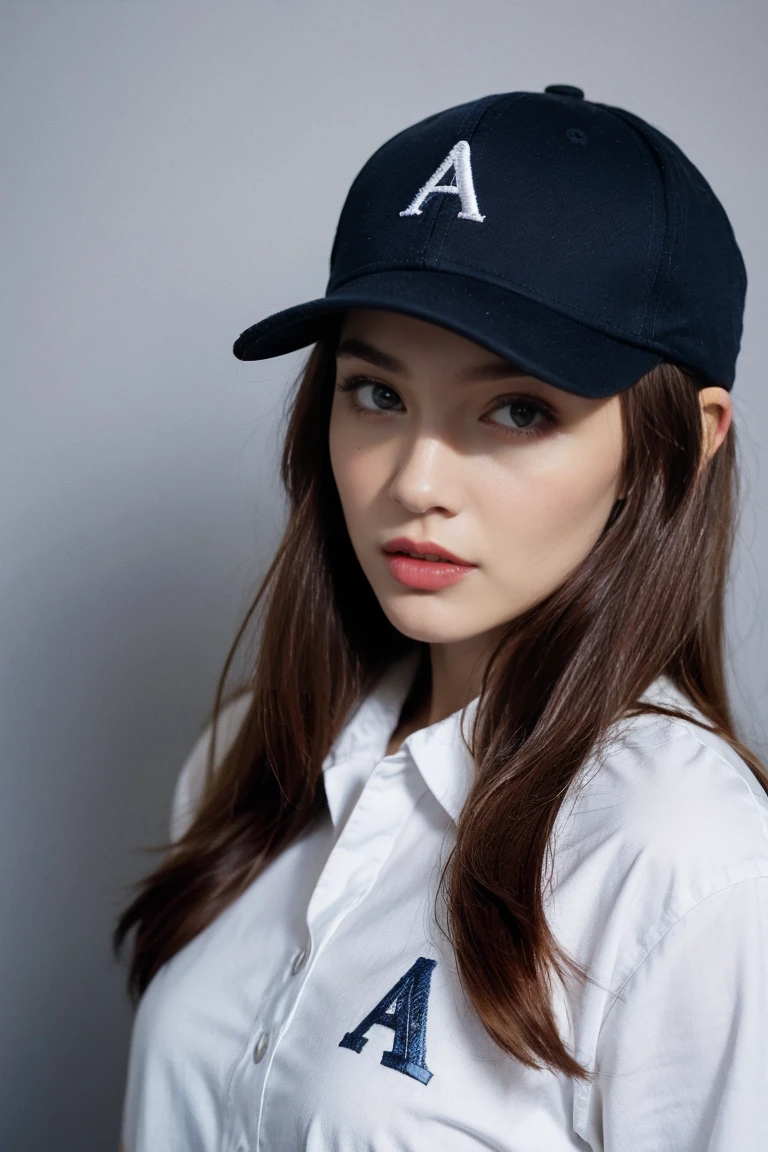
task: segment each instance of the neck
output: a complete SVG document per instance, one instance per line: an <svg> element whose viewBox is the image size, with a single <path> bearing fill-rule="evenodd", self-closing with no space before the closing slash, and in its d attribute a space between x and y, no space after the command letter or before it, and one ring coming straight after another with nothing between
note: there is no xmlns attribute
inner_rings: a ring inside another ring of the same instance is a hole
<svg viewBox="0 0 768 1152"><path fill-rule="evenodd" d="M480 693L483 674L492 650L500 638L499 629L493 632L452 643L430 643L426 672L422 663L414 681L415 699L411 701L413 719L418 720L410 730L431 725L444 719L464 707Z"/></svg>

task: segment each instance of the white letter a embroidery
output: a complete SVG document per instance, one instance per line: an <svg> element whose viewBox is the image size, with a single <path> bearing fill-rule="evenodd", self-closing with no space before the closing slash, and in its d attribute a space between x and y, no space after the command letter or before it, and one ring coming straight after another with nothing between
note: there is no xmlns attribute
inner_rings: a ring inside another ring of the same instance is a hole
<svg viewBox="0 0 768 1152"><path fill-rule="evenodd" d="M470 157L470 144L465 140L459 140L427 182L418 192L407 208L398 215L403 216L421 214L421 205L431 192L440 192L460 195L461 207L457 217L481 222L486 218L479 211L474 189ZM457 181L457 185L441 185L437 183L453 165Z"/></svg>

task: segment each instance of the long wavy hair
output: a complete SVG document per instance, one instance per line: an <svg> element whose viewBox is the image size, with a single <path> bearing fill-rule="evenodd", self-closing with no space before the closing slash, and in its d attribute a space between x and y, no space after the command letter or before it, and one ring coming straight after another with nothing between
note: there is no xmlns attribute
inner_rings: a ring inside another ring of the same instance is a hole
<svg viewBox="0 0 768 1152"><path fill-rule="evenodd" d="M637 698L664 672L748 764L768 794L768 770L736 736L724 676L724 600L736 527L739 487L734 426L707 463L697 389L711 382L664 361L621 394L624 433L623 500L617 501L592 551L553 593L509 622L485 669L470 743L477 770L439 883L461 982L485 1030L502 1049L530 1068L547 1068L587 1080L593 1075L571 1056L559 1034L551 1001L551 974L590 977L557 943L543 915L550 835L565 794L614 721L644 712L680 713ZM352 549L330 463L328 436L339 326L336 322L312 348L292 388L280 469L289 504L285 533L227 656L205 726L212 728L204 796L188 829L176 843L153 848L164 855L119 917L112 940L118 956L132 934L128 989L135 1002L156 972L220 914L327 807L321 765L354 704L368 692L392 661L422 648L419 670L428 664L428 645L402 635L384 614ZM245 691L253 696L226 755L216 761L217 723L224 708ZM252 624L258 629L251 670L230 693L224 690L235 654ZM401 716L415 712L430 689L429 677L418 674Z"/></svg>

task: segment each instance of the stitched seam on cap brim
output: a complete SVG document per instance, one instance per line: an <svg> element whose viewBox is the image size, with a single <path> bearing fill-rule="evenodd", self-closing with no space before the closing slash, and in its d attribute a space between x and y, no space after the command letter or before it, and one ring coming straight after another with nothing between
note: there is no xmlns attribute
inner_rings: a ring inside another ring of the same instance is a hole
<svg viewBox="0 0 768 1152"><path fill-rule="evenodd" d="M598 327L594 318L575 309L571 310L576 314L572 315L554 307L552 301L543 299L526 286L466 273L462 271L461 275L481 283L489 283L502 287L508 287L515 291L519 288L526 288L518 294L527 299L551 308L567 319L572 319L576 322L584 322L585 326L599 334L615 336L621 341L641 350L657 352L663 355L671 355L668 347L657 341L645 340L640 345L638 338L608 324ZM393 267L390 263L379 263L366 265L353 276L347 278L335 286L331 294L310 302L316 304L326 300L333 301L336 294L341 295L342 286L352 283L371 271L400 271L431 272L439 273L452 271L449 269L426 269L421 266L407 265ZM266 330L263 339L292 326L301 321L302 317L294 317ZM305 318L307 322L332 314L333 308ZM337 311L356 306L355 301L340 302ZM268 322L266 319L256 325ZM471 266L461 264L462 268Z"/></svg>
<svg viewBox="0 0 768 1152"><path fill-rule="evenodd" d="M475 266L456 260L446 261L447 267L442 268L424 268L412 265L402 265L395 267L386 262L376 262L357 269L355 275L346 278L335 285L330 295L323 299L333 299L333 295L343 286L359 279L361 275L373 271L421 271L438 273L461 269L460 274L481 282L512 289L531 300L549 307L565 316L585 321L588 326L600 331L610 331L629 343L638 344L638 336L598 320L593 316L575 307L569 302L553 298L545 299L531 286L521 281L508 280L493 273L478 274ZM563 311L567 307L568 312Z"/></svg>

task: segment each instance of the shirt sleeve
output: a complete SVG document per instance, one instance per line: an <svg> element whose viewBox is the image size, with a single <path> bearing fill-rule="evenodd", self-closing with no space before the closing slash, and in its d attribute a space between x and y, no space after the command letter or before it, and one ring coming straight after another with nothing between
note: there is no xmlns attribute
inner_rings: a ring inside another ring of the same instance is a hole
<svg viewBox="0 0 768 1152"><path fill-rule="evenodd" d="M605 1152L763 1152L768 1148L768 876L761 875L736 882L700 901L674 924L637 968L607 1012L597 1041L596 1068L598 1074L590 1093L588 1130L591 1148Z"/></svg>
<svg viewBox="0 0 768 1152"><path fill-rule="evenodd" d="M169 826L171 841L175 843L183 836L191 824L204 793L212 728L210 723L198 738L182 766L176 781L172 797ZM248 692L229 702L220 713L216 743L216 767L218 767L232 743L252 701L252 693Z"/></svg>

